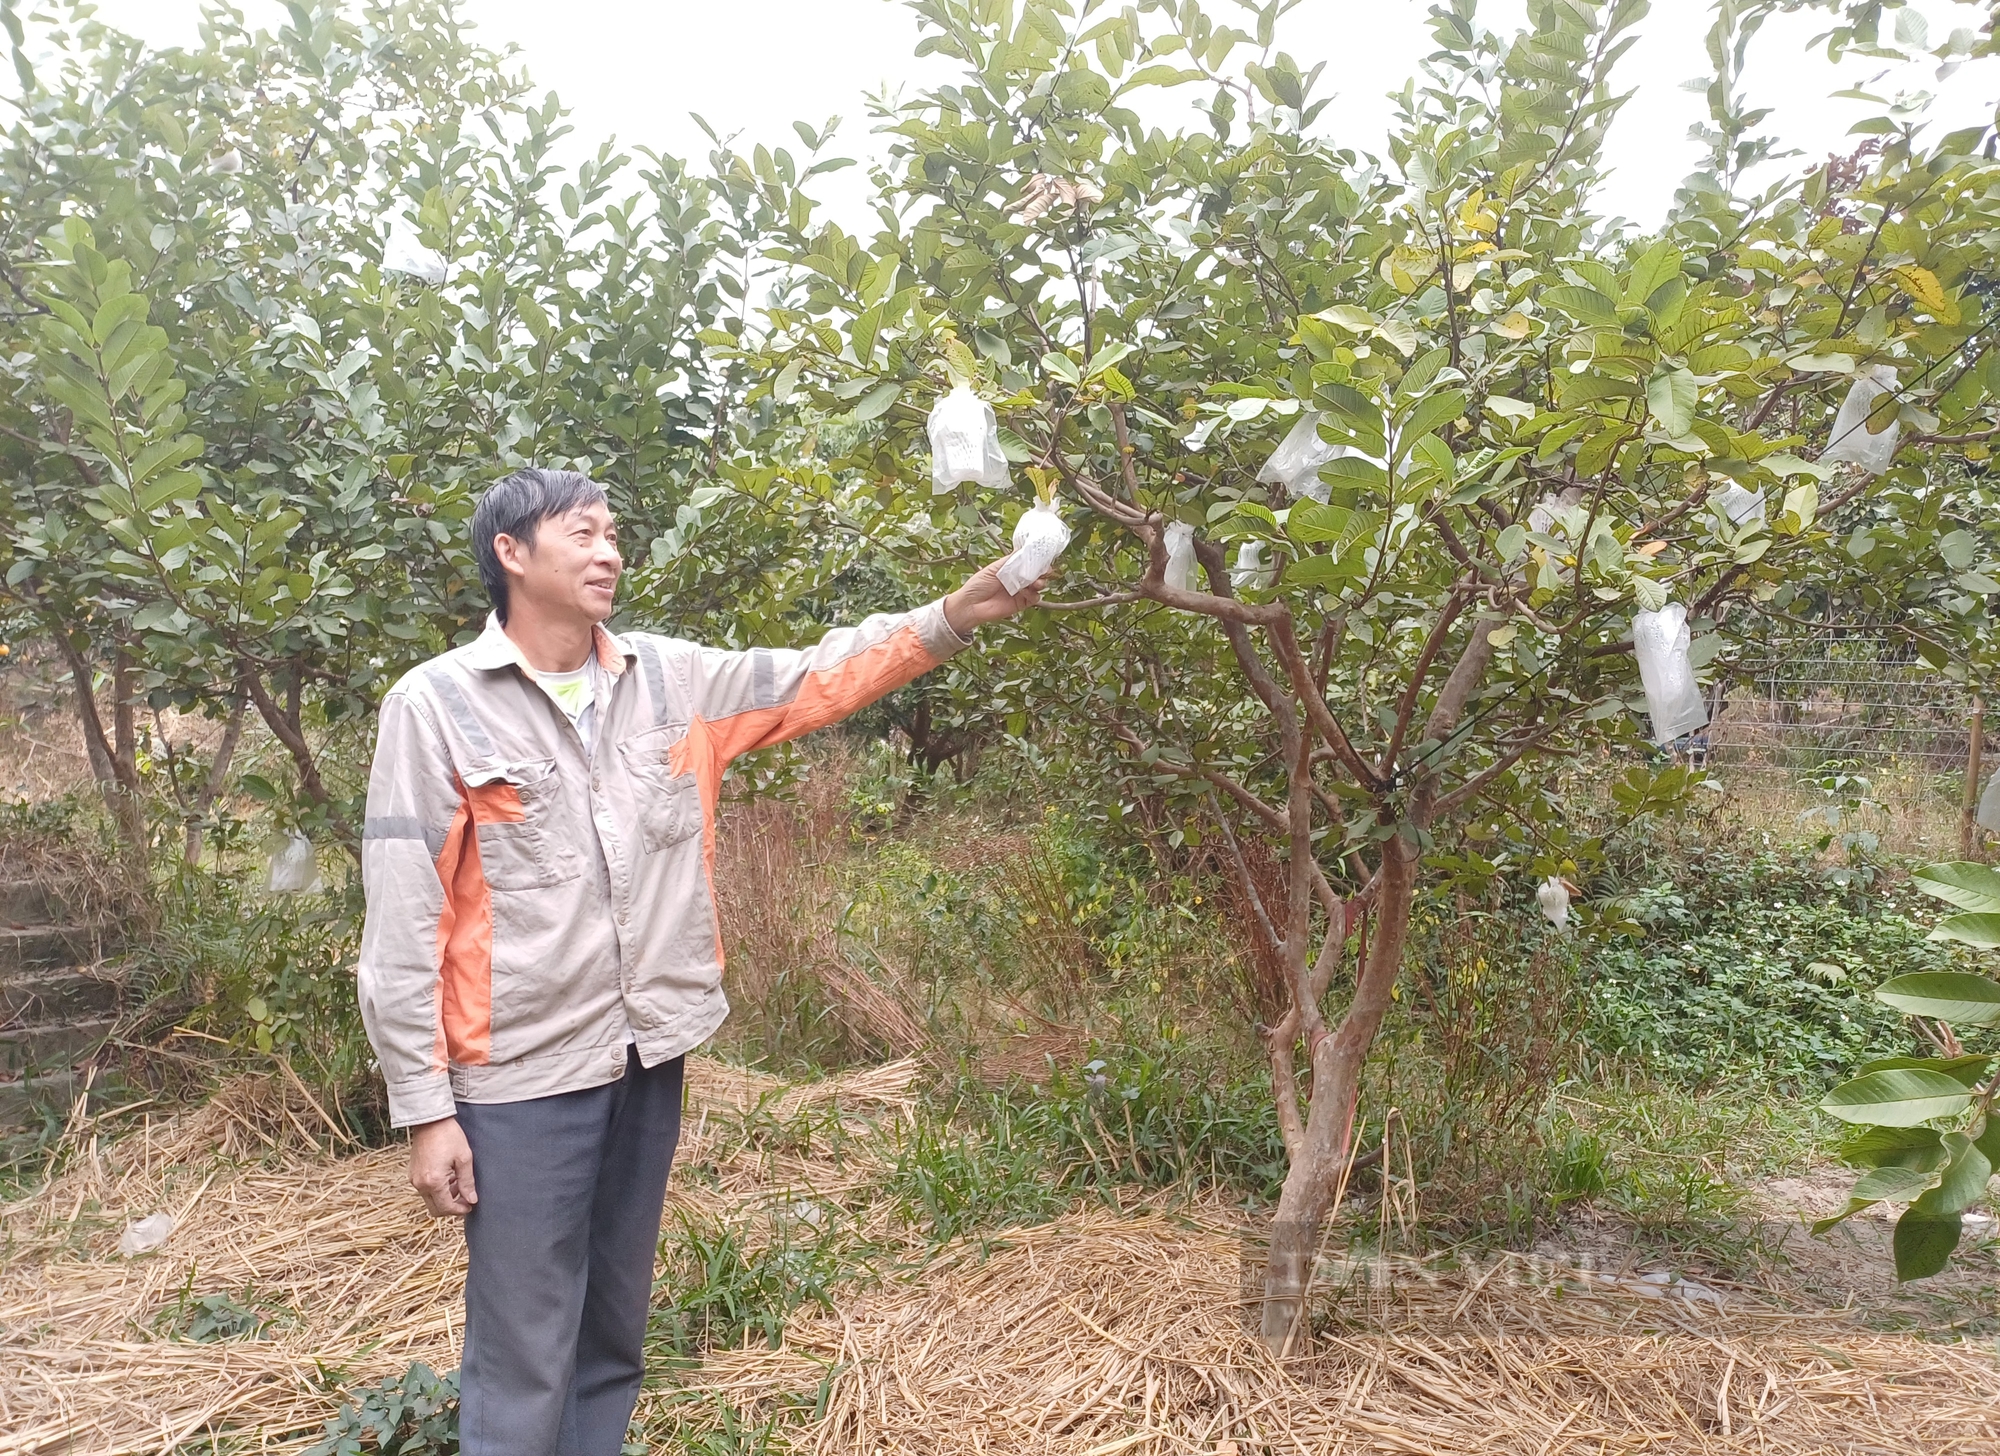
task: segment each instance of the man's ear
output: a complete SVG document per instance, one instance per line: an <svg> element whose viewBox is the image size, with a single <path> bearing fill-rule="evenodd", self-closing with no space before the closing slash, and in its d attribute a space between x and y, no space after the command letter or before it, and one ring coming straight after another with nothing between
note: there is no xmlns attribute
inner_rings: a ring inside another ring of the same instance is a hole
<svg viewBox="0 0 2000 1456"><path fill-rule="evenodd" d="M506 533L498 533L493 539L494 554L503 571L510 575L525 577L527 573L526 558L531 552L531 546L518 538Z"/></svg>

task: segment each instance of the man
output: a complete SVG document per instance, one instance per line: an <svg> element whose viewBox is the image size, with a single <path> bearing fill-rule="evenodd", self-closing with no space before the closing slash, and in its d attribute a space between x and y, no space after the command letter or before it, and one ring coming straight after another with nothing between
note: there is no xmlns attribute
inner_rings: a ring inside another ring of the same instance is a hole
<svg viewBox="0 0 2000 1456"><path fill-rule="evenodd" d="M464 1217L469 1255L459 1426L467 1456L619 1456L643 1375L642 1346L666 1182L679 1131L683 1058L723 1023L722 949L710 881L719 782L732 758L835 722L960 651L976 628L1036 604L1039 584L1010 596L989 565L943 601L832 631L813 649L724 652L657 635L606 631L623 562L603 489L580 474L526 468L490 486L473 514L472 544L493 610L481 637L410 672L383 700L363 838L367 912L358 974L362 1013L387 1083L392 1123L411 1129L411 1182L435 1215Z"/></svg>

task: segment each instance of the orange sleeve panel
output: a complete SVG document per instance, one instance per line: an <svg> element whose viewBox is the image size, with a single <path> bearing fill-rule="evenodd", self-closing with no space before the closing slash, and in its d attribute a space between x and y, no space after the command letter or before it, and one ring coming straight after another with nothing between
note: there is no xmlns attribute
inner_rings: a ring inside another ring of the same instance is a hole
<svg viewBox="0 0 2000 1456"><path fill-rule="evenodd" d="M490 1061L492 1017L492 907L490 890L484 878L476 829L479 824L523 822L526 813L517 788L506 781L461 788L461 805L450 826L436 866L445 889L444 908L439 922L440 1038L447 1058L462 1065L485 1065Z"/></svg>
<svg viewBox="0 0 2000 1456"><path fill-rule="evenodd" d="M738 756L787 741L836 722L937 666L939 661L924 646L915 627L904 625L885 639L825 669L807 673L790 703L734 714L707 724L717 772Z"/></svg>

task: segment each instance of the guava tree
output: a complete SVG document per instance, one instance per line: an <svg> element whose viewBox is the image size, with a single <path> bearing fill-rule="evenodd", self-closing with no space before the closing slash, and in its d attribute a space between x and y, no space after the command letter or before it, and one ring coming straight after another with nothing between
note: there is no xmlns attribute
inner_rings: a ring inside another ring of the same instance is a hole
<svg viewBox="0 0 2000 1456"><path fill-rule="evenodd" d="M714 530L729 504L704 487L747 381L703 339L731 342L759 279L758 234L774 221L749 163L720 144L705 168L603 148L570 173L550 161L563 113L503 57L472 43L451 4L296 2L276 32L252 28L229 6L210 7L197 48L156 51L91 19L89 5L0 6L16 73L0 153L0 603L60 646L76 681L86 744L130 845L144 836L134 725L150 706L256 716L290 757L298 785L283 813L355 846L355 803L373 703L402 670L477 626L485 607L463 530L478 488L517 464L576 465L608 485L640 562L634 603L652 618L737 626L783 608L754 588L765 572L805 580L790 518L737 511L743 529ZM111 689L105 723L89 685L101 672ZM817 163L782 160L794 184Z"/></svg>
<svg viewBox="0 0 2000 1456"><path fill-rule="evenodd" d="M1284 0L1214 18L1192 1L1111 8L1053 0L915 0L925 51L958 59L962 77L881 114L880 231L798 230L785 253L804 290L765 318L761 385L812 422L759 467L801 500L843 500L846 525L918 576L997 549L1036 494L1052 495L1076 528L1055 606L957 679L969 710L1006 713L1099 767L1107 797L1161 833L1214 845L1285 979L1283 1003L1262 1028L1289 1162L1266 1267L1263 1336L1276 1349L1295 1337L1313 1250L1351 1144L1362 1069L1400 972L1412 905L1426 877L1547 873L1552 769L1587 747L1632 742L1645 721L1631 635L1636 612L1685 607L1699 664L1852 555L1846 524L1892 486L1916 490L1938 455L1993 424L1984 293L1996 171L1975 131L1922 147L1893 131L1863 167L1823 167L1751 202L1718 184L1655 236L1605 231L1591 210L1614 73L1645 0L1533 0L1523 34L1485 32L1469 0L1432 8L1436 46L1380 156L1314 130L1318 73L1273 48ZM1015 486L935 490L926 472L925 412L953 381L973 384L998 410ZM1896 381L1867 422L1875 435L1900 418L1902 450L1887 475L1814 461L1853 382L1883 364ZM1269 480L1266 459L1291 434L1331 459L1283 487ZM1169 526L1191 528L1196 577L1169 570ZM1165 126L1175 96L1197 97L1190 128Z"/></svg>

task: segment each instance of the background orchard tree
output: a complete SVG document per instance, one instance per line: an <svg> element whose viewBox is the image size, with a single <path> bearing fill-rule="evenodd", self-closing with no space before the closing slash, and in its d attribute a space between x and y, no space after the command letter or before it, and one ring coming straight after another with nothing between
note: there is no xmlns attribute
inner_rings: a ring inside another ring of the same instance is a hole
<svg viewBox="0 0 2000 1456"><path fill-rule="evenodd" d="M569 175L549 160L566 125L508 60L470 42L450 5L296 3L275 35L211 6L198 49L155 51L88 18L91 7L0 3L22 89L0 142L0 480L0 602L57 641L72 669L87 747L129 845L143 844L136 743L148 706L257 717L291 756L298 782L279 810L355 846L355 807L374 702L404 669L478 627L485 605L463 538L472 499L484 482L521 463L579 466L606 483L638 556L633 607L654 620L752 632L787 596L758 589L767 578L804 586L809 559L785 518L730 509L738 497L713 485L719 446L746 385L741 365L713 359L712 341L732 342L759 282L758 236L776 222L808 227L810 202L791 191L792 216L774 217L748 164L720 143L700 173L666 157L631 158L607 144ZM795 184L817 164L760 158ZM106 723L89 686L108 678Z"/></svg>
<svg viewBox="0 0 2000 1456"><path fill-rule="evenodd" d="M917 574L996 550L1036 491L1053 491L1077 528L1055 610L1007 635L996 662L957 677L967 711L1004 711L1066 740L1152 833L1216 843L1286 984L1264 1033L1289 1164L1265 1273L1264 1338L1283 1349L1301 1318L1309 1262L1352 1141L1361 1071L1399 975L1412 904L1427 876L1482 883L1552 871L1565 844L1551 806L1561 765L1587 747L1638 744L1642 702L1630 642L1634 612L1683 603L1701 663L1839 570L1875 571L1849 524L1924 492L1940 458L1994 426L1984 289L1996 173L1977 130L1923 148L1893 127L1862 166L1827 166L1745 202L1722 180L1657 237L1603 232L1590 208L1618 62L1645 1L1537 0L1522 35L1485 32L1470 0L1432 8L1433 54L1380 157L1312 132L1317 72L1274 49L1285 0L1213 17L1194 3L1072 6L1061 0L915 0L927 51L959 59L963 78L882 115L881 231L866 241L830 228L795 233L787 257L807 281L796 307L770 310L761 361L773 398L809 398L822 421L781 476L807 501L850 489L848 525ZM951 381L970 380L1000 411L1016 487L934 493L925 475L925 411ZM1896 381L1869 424L1900 420L1902 450L1887 476L1814 461L1853 379L1882 364ZM1259 476L1273 448L1300 424L1334 459L1287 490ZM1166 527L1193 527L1201 580L1168 582ZM1162 130L1165 88L1200 98L1197 129ZM1741 519L1720 498L1732 485L1762 500Z"/></svg>

